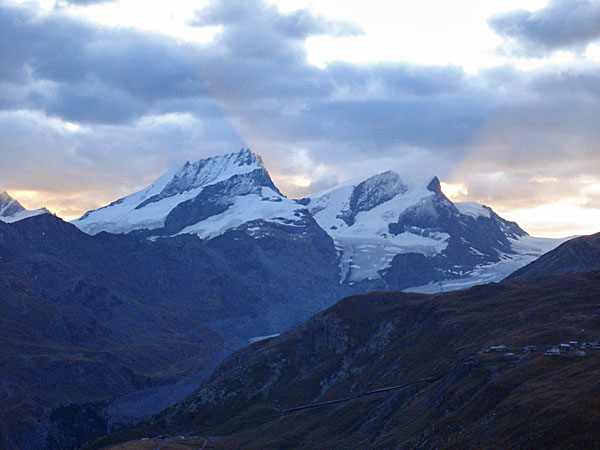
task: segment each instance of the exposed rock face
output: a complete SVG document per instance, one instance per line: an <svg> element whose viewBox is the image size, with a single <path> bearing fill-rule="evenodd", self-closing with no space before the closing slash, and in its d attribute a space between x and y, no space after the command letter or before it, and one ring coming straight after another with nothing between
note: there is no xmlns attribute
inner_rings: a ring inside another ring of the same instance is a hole
<svg viewBox="0 0 600 450"><path fill-rule="evenodd" d="M169 214L165 220L164 230L157 231L167 234L175 234L190 226L206 220L211 217L224 213L235 204L236 197L241 197L250 195L259 196L262 202L290 202L282 196L274 185L266 172L262 168L244 174L235 175L228 179L205 187L196 197L178 204ZM271 197L263 196L263 188L268 188L275 195ZM297 211L302 209L294 206Z"/></svg>
<svg viewBox="0 0 600 450"><path fill-rule="evenodd" d="M364 211L369 211L391 199L408 191L408 186L402 182L399 175L390 171L388 171L372 177L360 183L353 189L347 210L342 211L341 218L349 227L353 225L357 214Z"/></svg>
<svg viewBox="0 0 600 450"><path fill-rule="evenodd" d="M20 203L15 200L5 191L0 194L0 217L9 217L14 215L25 210L25 209Z"/></svg>

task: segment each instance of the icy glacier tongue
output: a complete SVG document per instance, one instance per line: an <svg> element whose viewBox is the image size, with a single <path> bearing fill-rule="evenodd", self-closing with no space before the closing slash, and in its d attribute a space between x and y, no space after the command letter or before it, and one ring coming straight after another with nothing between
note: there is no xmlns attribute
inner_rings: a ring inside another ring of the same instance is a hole
<svg viewBox="0 0 600 450"><path fill-rule="evenodd" d="M21 205L18 201L14 199L5 191L0 194L0 220L9 223L15 222L26 218L42 214L49 213L49 212L46 208L42 208L34 210L28 210Z"/></svg>
<svg viewBox="0 0 600 450"><path fill-rule="evenodd" d="M174 235L184 233L196 233L202 238L213 237L225 231L250 221L260 219L291 224L299 220L304 208L281 194L270 178L259 157L246 148L240 152L204 159L168 172L147 188L116 201L105 207L87 213L73 223L88 234L96 234L103 231L114 233L125 233L136 230L154 230L156 235Z"/></svg>
<svg viewBox="0 0 600 450"><path fill-rule="evenodd" d="M383 280L385 288L396 289L433 283L431 289L439 289L439 281L468 279L474 284L476 280L496 281L502 278L502 273L495 278L496 268L509 268L525 264L560 242L546 241L542 242L530 237L515 223L504 220L488 207L475 203L453 203L443 194L438 178L434 177L424 184L410 186L402 181L398 174L389 171L374 176L360 183L347 183L310 197L305 202L317 222L333 239L339 254L342 281L352 283L368 280Z"/></svg>
<svg viewBox="0 0 600 450"><path fill-rule="evenodd" d="M414 252L430 256L438 254L447 247L449 234L435 231L426 234L409 231L395 234L390 232L390 225L398 221L399 214L423 200L435 194L425 186L410 187L402 181L398 174L389 171L374 176L357 184L345 184L312 196L308 205L309 210L317 222L334 240L340 255L340 266L343 280L352 282L368 279L380 279L379 271L389 266L396 254Z"/></svg>

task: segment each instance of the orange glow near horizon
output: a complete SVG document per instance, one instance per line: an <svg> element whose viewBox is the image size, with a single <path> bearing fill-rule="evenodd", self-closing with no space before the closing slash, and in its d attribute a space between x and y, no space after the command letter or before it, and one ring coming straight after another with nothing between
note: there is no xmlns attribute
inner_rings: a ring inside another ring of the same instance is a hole
<svg viewBox="0 0 600 450"><path fill-rule="evenodd" d="M27 209L36 209L40 207L29 207L26 203L37 202L34 200L40 196L40 192L33 190L11 190L7 191L10 196L15 199L20 203Z"/></svg>
<svg viewBox="0 0 600 450"><path fill-rule="evenodd" d="M443 182L441 182L442 191L450 200L456 201L460 198L464 198L464 196L468 195L468 188L462 183L451 184Z"/></svg>
<svg viewBox="0 0 600 450"><path fill-rule="evenodd" d="M566 199L559 201L551 202L534 207L509 210L498 210L499 214L506 219L517 222L522 228L533 236L548 237L561 237L592 234L599 232L600 216L600 209L585 207L585 203L578 199Z"/></svg>
<svg viewBox="0 0 600 450"><path fill-rule="evenodd" d="M89 210L98 208L107 204L112 200L105 194L87 192L77 193L56 193L43 191L29 190L7 190L8 194L25 208L31 210L45 208L65 221L70 221L79 217Z"/></svg>
<svg viewBox="0 0 600 450"><path fill-rule="evenodd" d="M585 200L574 198L553 201L529 208L515 208L508 204L495 205L484 201L505 219L517 222L522 228L533 236L546 237L564 237L578 235L592 234L599 231L600 217L600 208L590 207ZM115 199L116 195L106 192L89 192L66 193L17 189L7 191L9 195L15 199L27 209L38 209L44 207L64 220L69 221L79 217L89 210L96 209L109 203ZM284 194L292 194L294 187L303 188L310 186L311 179L306 175L286 176L281 175L274 177L282 185ZM462 183L441 183L444 194L453 201L463 201L468 200L468 187ZM587 191L600 192L600 185L588 186Z"/></svg>

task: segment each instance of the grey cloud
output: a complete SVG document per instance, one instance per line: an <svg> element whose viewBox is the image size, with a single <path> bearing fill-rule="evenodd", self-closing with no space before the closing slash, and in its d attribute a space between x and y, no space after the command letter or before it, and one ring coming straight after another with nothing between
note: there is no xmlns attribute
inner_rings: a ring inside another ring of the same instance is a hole
<svg viewBox="0 0 600 450"><path fill-rule="evenodd" d="M383 63L360 66L339 62L329 65L327 69L334 81L345 89L349 89L353 95L367 92L371 89L376 90L370 94L382 94L388 98L391 96L396 97L400 95L429 96L459 92L467 87L467 80L462 68L449 66L443 67L425 67L399 63Z"/></svg>
<svg viewBox="0 0 600 450"><path fill-rule="evenodd" d="M283 36L290 39L303 40L311 35L325 34L339 36L348 36L361 34L362 30L355 25L345 22L329 20L321 17L317 17L305 10L299 10L286 14L281 14L274 5L269 5L259 0L231 0L227 2L216 2L197 12L195 20L190 25L199 27L217 25L226 25L228 30L234 28L238 31L269 31L274 37Z"/></svg>
<svg viewBox="0 0 600 450"><path fill-rule="evenodd" d="M517 40L519 50L531 55L539 55L561 49L582 50L590 43L600 39L600 2L592 0L552 0L548 6L538 11L531 12L523 10L515 11L491 18L489 22L490 26L502 36Z"/></svg>
<svg viewBox="0 0 600 450"><path fill-rule="evenodd" d="M600 73L594 69L592 70L583 70L576 72L567 72L551 73L545 74L537 78L533 86L534 90L542 95L554 95L561 94L570 97L577 96L585 98L591 97L600 100Z"/></svg>
<svg viewBox="0 0 600 450"><path fill-rule="evenodd" d="M214 2L196 13L196 19L191 25L198 26L223 26L215 39L214 46L215 52L213 56L218 59L216 68L221 68L219 61L227 60L239 66L233 70L239 73L244 72L248 78L246 83L251 84L262 77L269 79L276 74L283 76L292 76L301 75L315 69L308 67L303 43L308 36L322 34L347 35L359 34L359 29L349 24L328 20L315 16L304 10L300 10L287 14L280 14L276 7L261 0L234 0L225 2ZM256 67L256 65L267 63L266 67ZM220 74L227 74L228 70L222 70ZM274 73L273 68L277 69Z"/></svg>
<svg viewBox="0 0 600 450"><path fill-rule="evenodd" d="M50 98L46 98L44 108L49 114L58 116L67 121L89 123L123 123L148 112L141 104L133 100L126 92L110 89L106 86L99 86L93 83L82 83L75 90L70 86L60 85L55 94Z"/></svg>
<svg viewBox="0 0 600 450"><path fill-rule="evenodd" d="M2 153L2 164L0 168L0 181L14 189L28 189L58 192L83 191L105 191L116 197L123 194L118 189L125 189L130 192L152 181L172 164L214 155L223 152L222 148L240 148L244 145L228 122L220 118L198 119L189 114L179 118L149 117L127 126L107 125L86 127L78 131L70 131L61 124L50 122L42 115L34 113L14 112L2 112L0 116L0 146Z"/></svg>
<svg viewBox="0 0 600 450"><path fill-rule="evenodd" d="M310 171L321 165L340 168L336 176L363 174L366 160L371 170L389 168L396 160L399 172L432 172L469 180L476 174L499 170L519 176L487 190L474 179L473 191L483 202L508 201L507 191L516 203L541 201L545 186L518 190L517 185L545 171L562 180L579 173L600 172L597 156L600 79L597 69L525 73L506 67L467 76L459 67L432 67L394 63L359 65L336 62L323 69L309 65L302 42L306 37L327 31L328 22L302 11L281 15L276 8L255 0L248 2L217 2L197 14L197 26L220 25L224 27L211 43L204 45L181 45L168 38L130 30L104 28L55 13L33 21L34 10L0 4L0 35L4 48L0 55L0 114L4 114L0 144L4 165L0 175L17 184L16 173L25 173L30 185L60 183L59 178L69 176L90 189L100 189L108 172L113 178L106 192L115 193L113 184L133 189L168 166L169 161L192 160L249 145L282 173L289 167L291 149L306 149L312 160ZM84 125L85 132L70 134L47 126L48 116ZM312 189L331 185L335 177L328 172L315 177ZM17 110L36 111L31 127L24 126ZM23 169L32 160L39 162L40 170ZM43 177L43 170L58 176Z"/></svg>
<svg viewBox="0 0 600 450"><path fill-rule="evenodd" d="M470 86L461 69L453 67L420 67L398 64L384 64L373 66L334 65L324 70L308 65L301 38L325 31L328 22L302 11L282 15L273 7L256 0L250 2L217 2L199 14L206 24L223 24L224 28L211 47L181 46L167 39L128 30L107 30L58 15L34 22L27 20L29 12L21 8L2 8L2 19L13 28L6 30L20 42L9 48L15 72L28 72L38 82L46 80L43 90L30 89L23 105L72 121L95 123L125 123L145 115L181 111L205 113L194 109L201 99L215 97L227 112L250 127L255 126L266 135L290 141L303 140L339 139L344 142L357 141L373 146L401 143L409 145L442 146L465 145L470 141L487 114L489 107ZM348 99L335 98L337 92L351 93ZM376 86L375 91L369 94L369 86Z"/></svg>
<svg viewBox="0 0 600 450"><path fill-rule="evenodd" d="M0 32L7 49L0 57L0 77L9 82L28 84L34 81L45 80L60 84L61 98L59 102L41 103L47 105L49 113L58 114L71 120L83 111L87 111L79 120L103 123L113 123L138 117L144 110L159 111L179 98L179 105L188 102L191 108L198 98L213 96L239 102L281 97L324 97L331 91L331 83L320 70L308 65L301 45L288 36L298 31L269 35L265 25L270 16L278 17L272 7L262 7L272 15L262 19L260 13L255 27L241 24L223 33L216 44L207 47L178 44L166 38L129 30L106 29L55 14L36 21L31 20L33 12L25 8L0 7ZM266 42L270 44L267 52L252 52ZM247 32L239 33L239 26L248 28ZM115 106L110 109L111 98Z"/></svg>
<svg viewBox="0 0 600 450"><path fill-rule="evenodd" d="M42 101L39 95L27 98L28 102L25 106L37 105L47 108L47 112L72 120L78 117L83 122L114 123L141 116L148 110L160 109L160 103L179 98L193 100L206 95L196 64L196 49L145 33L126 30L107 30L53 13L44 19L32 20L33 11L26 9L1 5L0 10L0 37L5 45L0 56L0 78L7 82L27 85L44 80L54 83L57 96L54 101Z"/></svg>
<svg viewBox="0 0 600 450"><path fill-rule="evenodd" d="M116 0L59 0L57 3L56 7L60 8L63 4L85 5L89 5L103 3L108 3Z"/></svg>
<svg viewBox="0 0 600 450"><path fill-rule="evenodd" d="M34 19L35 11L27 8L0 4L0 39L3 44L3 50L0 54L0 74L3 80L27 82L42 66L42 71L52 69L53 75L59 75L62 80L71 81L81 78L77 63L86 43L92 40L95 33L93 28L64 18L55 18L39 21Z"/></svg>

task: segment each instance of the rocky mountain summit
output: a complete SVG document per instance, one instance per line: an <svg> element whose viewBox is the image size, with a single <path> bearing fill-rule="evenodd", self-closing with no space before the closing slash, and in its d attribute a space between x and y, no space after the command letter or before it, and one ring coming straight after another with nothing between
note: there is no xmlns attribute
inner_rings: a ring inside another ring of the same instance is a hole
<svg viewBox="0 0 600 450"><path fill-rule="evenodd" d="M42 208L34 210L28 210L21 205L18 201L14 199L5 191L0 193L0 221L7 222L13 222L37 215L49 213L49 212L46 208Z"/></svg>
<svg viewBox="0 0 600 450"><path fill-rule="evenodd" d="M200 160L192 164L188 162L182 167L166 173L150 186L143 190L120 199L103 208L88 212L72 223L89 234L96 234L102 231L121 233L140 231L146 236L173 236L179 234L195 234L204 239L215 237L231 229L255 220L260 220L284 224L295 224L303 221L304 208L281 194L272 181L259 156L246 149L236 153Z"/></svg>

